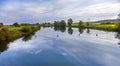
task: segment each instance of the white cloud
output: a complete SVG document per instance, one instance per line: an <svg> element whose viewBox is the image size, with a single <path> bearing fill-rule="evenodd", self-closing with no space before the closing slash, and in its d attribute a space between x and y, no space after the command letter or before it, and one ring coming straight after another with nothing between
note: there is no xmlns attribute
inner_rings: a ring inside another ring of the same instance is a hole
<svg viewBox="0 0 120 66"><path fill-rule="evenodd" d="M81 7L81 4L77 3L69 4L66 6L65 6L62 8L56 11L57 16L66 17L76 17L74 18L79 17L82 19L86 18L84 17L89 18L93 18L91 19L96 20L98 17L99 21L101 17L101 19L108 19L109 17L109 19L113 18L111 19L116 18L116 16L119 12L120 10L119 5L120 7L120 3L118 2L105 2L103 3L99 3L95 4L87 5L83 7Z"/></svg>
<svg viewBox="0 0 120 66"><path fill-rule="evenodd" d="M105 13L114 13L119 12L120 8L119 5L120 7L120 3L99 3L101 4L97 4L89 6L82 10L89 12L87 13L94 13L98 14Z"/></svg>
<svg viewBox="0 0 120 66"><path fill-rule="evenodd" d="M119 5L120 7L120 2L117 0L105 0L107 1L103 0L94 0L90 1L86 0L51 0L47 2L48 1L41 0L40 1L36 1L32 2L34 1L24 2L25 1L21 2L19 1L9 2L11 1L6 2L2 5L0 7L1 12L0 13L0 17L1 15L0 20L1 18L3 22L4 21L8 21L7 20L7 19L12 22L21 21L19 22L25 21L29 21L27 22L32 21L30 22L35 21L33 22L37 21L42 22L46 21L50 22L48 21L53 21L57 19L57 20L70 18L70 17L77 20L87 20L85 19L90 18L94 20L107 19L116 18L117 15L120 10ZM4 19L2 19L3 17ZM4 20L5 18L6 20Z"/></svg>

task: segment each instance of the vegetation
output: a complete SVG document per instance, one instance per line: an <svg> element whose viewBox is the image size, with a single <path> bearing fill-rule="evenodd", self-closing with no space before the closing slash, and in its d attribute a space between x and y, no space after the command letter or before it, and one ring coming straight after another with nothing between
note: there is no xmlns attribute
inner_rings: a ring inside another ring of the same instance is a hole
<svg viewBox="0 0 120 66"><path fill-rule="evenodd" d="M26 26L22 24L23 25L16 24L18 23L15 23L11 26L4 26L0 28L0 41L9 41L7 40L11 41L9 40L14 40L21 37L35 32L40 29L40 26L38 25L29 25L27 24ZM19 25L19 27L17 26Z"/></svg>
<svg viewBox="0 0 120 66"><path fill-rule="evenodd" d="M68 26L71 26L73 22L73 21L70 17L68 20Z"/></svg>
<svg viewBox="0 0 120 66"><path fill-rule="evenodd" d="M13 25L13 26L20 27L20 26L16 21Z"/></svg>
<svg viewBox="0 0 120 66"><path fill-rule="evenodd" d="M78 24L79 29L80 28L84 28L85 26L81 20L80 20Z"/></svg>

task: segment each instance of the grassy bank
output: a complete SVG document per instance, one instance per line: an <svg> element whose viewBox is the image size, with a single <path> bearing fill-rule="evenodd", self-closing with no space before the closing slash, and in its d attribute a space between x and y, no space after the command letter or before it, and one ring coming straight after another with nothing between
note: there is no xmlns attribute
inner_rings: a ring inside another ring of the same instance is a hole
<svg viewBox="0 0 120 66"><path fill-rule="evenodd" d="M110 31L118 31L116 30L117 28L117 27L115 23L102 24L100 23L89 23L89 25L86 23L88 22L84 22L82 25L82 27L87 28L99 30ZM81 28L79 25L79 23L73 23L71 27ZM68 26L67 25L67 27L68 27Z"/></svg>
<svg viewBox="0 0 120 66"><path fill-rule="evenodd" d="M40 26L38 25L34 25L30 26L32 25L29 25L25 26L18 26L20 27L16 26L5 26L0 28L0 41L4 41L9 40L7 41L15 40L16 39L24 36L35 32L40 29Z"/></svg>

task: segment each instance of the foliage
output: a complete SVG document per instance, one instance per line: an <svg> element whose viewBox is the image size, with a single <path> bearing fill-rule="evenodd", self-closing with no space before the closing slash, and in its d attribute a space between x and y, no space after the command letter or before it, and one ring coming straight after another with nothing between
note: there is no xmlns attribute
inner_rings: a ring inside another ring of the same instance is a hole
<svg viewBox="0 0 120 66"><path fill-rule="evenodd" d="M66 27L66 24L64 20L60 20L62 21L54 21L54 27Z"/></svg>
<svg viewBox="0 0 120 66"><path fill-rule="evenodd" d="M79 29L80 28L84 28L85 27L82 21L80 20L78 24Z"/></svg>
<svg viewBox="0 0 120 66"><path fill-rule="evenodd" d="M25 26L20 30L25 33L30 33L32 30L33 29L29 26Z"/></svg>
<svg viewBox="0 0 120 66"><path fill-rule="evenodd" d="M20 27L20 26L16 21L13 25L13 26Z"/></svg>
<svg viewBox="0 0 120 66"><path fill-rule="evenodd" d="M3 27L4 26L3 23L0 23L0 27Z"/></svg>
<svg viewBox="0 0 120 66"><path fill-rule="evenodd" d="M73 21L70 17L68 20L68 26L72 26L70 25L74 22Z"/></svg>
<svg viewBox="0 0 120 66"><path fill-rule="evenodd" d="M116 31L120 32L120 22L116 22Z"/></svg>

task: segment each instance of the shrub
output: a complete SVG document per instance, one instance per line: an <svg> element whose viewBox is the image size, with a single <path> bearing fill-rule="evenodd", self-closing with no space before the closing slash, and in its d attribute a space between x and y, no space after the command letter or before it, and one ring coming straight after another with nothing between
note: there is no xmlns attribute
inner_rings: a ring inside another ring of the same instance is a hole
<svg viewBox="0 0 120 66"><path fill-rule="evenodd" d="M32 28L29 26L25 26L20 30L25 33L29 33L32 32Z"/></svg>

